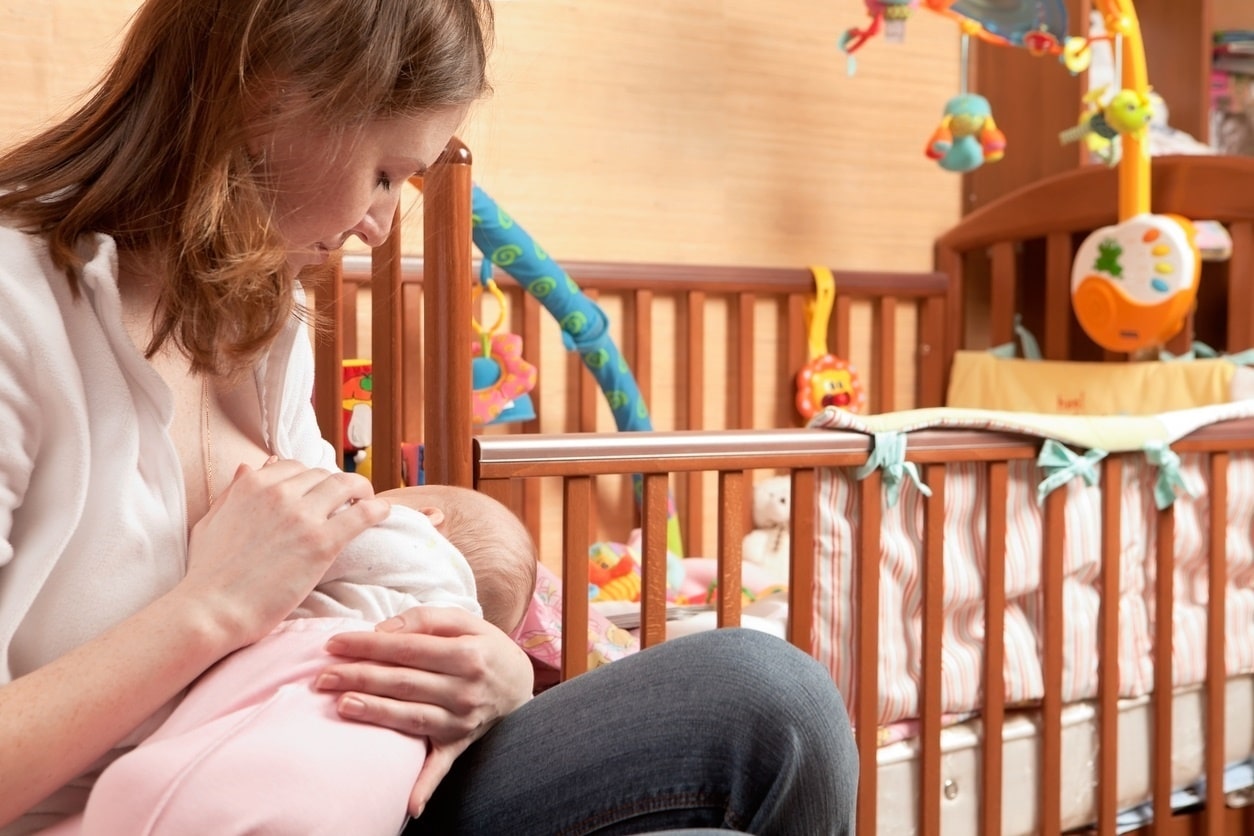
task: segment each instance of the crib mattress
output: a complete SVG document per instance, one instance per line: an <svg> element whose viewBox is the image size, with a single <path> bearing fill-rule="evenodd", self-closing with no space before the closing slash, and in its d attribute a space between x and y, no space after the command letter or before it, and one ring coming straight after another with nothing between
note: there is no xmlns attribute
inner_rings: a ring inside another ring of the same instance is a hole
<svg viewBox="0 0 1254 836"><path fill-rule="evenodd" d="M1038 832L1039 715L1036 711L1007 712L1003 740L1003 833L1009 836ZM1098 747L1095 702L1081 702L1063 708L1062 822L1064 830L1084 826L1096 820L1096 778ZM979 833L981 736L979 720L944 728L941 738L943 779L941 832L947 834ZM878 750L877 829L879 833L910 834L917 833L919 786L917 738L889 744ZM1137 697L1119 703L1118 809L1135 807L1149 798L1152 778L1153 703L1149 697ZM1173 787L1186 787L1198 781L1204 773L1204 691L1197 686L1177 691L1173 703ZM1254 754L1254 675L1241 675L1227 681L1225 710L1225 763L1242 762Z"/></svg>

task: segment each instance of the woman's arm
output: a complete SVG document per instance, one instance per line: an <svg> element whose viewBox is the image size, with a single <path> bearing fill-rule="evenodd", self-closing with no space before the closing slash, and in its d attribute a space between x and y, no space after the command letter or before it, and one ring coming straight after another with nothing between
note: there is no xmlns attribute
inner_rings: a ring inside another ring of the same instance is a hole
<svg viewBox="0 0 1254 836"><path fill-rule="evenodd" d="M186 576L174 589L92 641L0 689L0 816L0 824L7 823L83 771L222 656L263 636L304 598L347 541L388 514L388 502L374 499L370 485L361 477L306 468L295 462L274 462L257 469L241 468L219 501L192 531Z"/></svg>
<svg viewBox="0 0 1254 836"><path fill-rule="evenodd" d="M411 812L420 810L455 758L499 719L531 698L535 673L526 654L505 634L477 616L449 607L414 608L384 623L377 632L344 634L334 652L364 661L330 666L318 686L326 690L344 692L337 702L342 716L429 737L431 748L410 802ZM279 452L313 464L334 462L330 446L322 439L312 407L313 357L305 329L296 329L286 364L280 381L271 381L267 389L284 389L283 409L277 409Z"/></svg>
<svg viewBox="0 0 1254 836"><path fill-rule="evenodd" d="M211 664L232 649L232 638L218 626L208 606L175 591L161 598L96 639L0 689L0 787L0 825L8 823L79 774L142 723Z"/></svg>
<svg viewBox="0 0 1254 836"><path fill-rule="evenodd" d="M341 716L429 737L431 748L410 800L410 815L418 816L456 757L504 716L530 699L534 684L534 670L528 657L514 641L488 622L457 609L440 607L417 607L380 624L374 633L346 633L333 637L327 647L334 653L363 661L330 665L317 682L318 688L343 692L337 702Z"/></svg>

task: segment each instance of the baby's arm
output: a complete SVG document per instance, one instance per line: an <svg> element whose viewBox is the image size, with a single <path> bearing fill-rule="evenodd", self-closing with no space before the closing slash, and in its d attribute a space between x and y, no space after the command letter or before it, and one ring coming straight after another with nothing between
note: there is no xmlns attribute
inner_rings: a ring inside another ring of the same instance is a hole
<svg viewBox="0 0 1254 836"><path fill-rule="evenodd" d="M418 605L459 607L477 615L483 614L477 598L474 577L466 560L434 527L425 515L408 507L394 504L387 520L356 537L340 554L323 581L294 613L292 617L353 616L371 620L383 620Z"/></svg>

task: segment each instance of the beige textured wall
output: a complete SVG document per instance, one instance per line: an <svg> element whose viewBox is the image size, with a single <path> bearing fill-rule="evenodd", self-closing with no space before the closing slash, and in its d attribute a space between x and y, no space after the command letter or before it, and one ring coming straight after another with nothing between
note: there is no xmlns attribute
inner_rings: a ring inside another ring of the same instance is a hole
<svg viewBox="0 0 1254 836"><path fill-rule="evenodd" d="M930 269L932 239L959 218L959 182L921 154L946 99L958 90L958 37L952 25L926 13L914 16L903 45L874 41L860 53L853 78L835 44L846 27L865 23L862 0L497 0L498 37L492 67L495 95L476 109L463 135L475 155L477 181L556 258L723 264L792 265L823 263L842 269ZM0 143L8 144L64 108L100 73L139 0L0 0ZM625 537L631 503L611 494L601 528L616 540ZM681 381L656 380L655 427L669 426L665 405ZM758 335L761 361L773 369L770 348L798 335L777 335L765 324ZM406 249L420 253L420 211L407 214ZM859 327L850 360L870 368L865 328ZM557 393L548 399L544 422L561 427ZM711 330L707 337L712 366L726 339ZM541 382L561 386L559 369L541 366ZM656 351L667 351L668 334L654 333ZM897 331L909 343L911 322L906 316ZM898 379L908 387L914 369L902 368Z"/></svg>
<svg viewBox="0 0 1254 836"><path fill-rule="evenodd" d="M926 13L911 20L904 45L875 41L860 53L857 75L849 78L835 44L841 31L864 20L861 0L815 3L810 0L673 0L662 4L631 0L498 0L498 40L492 61L496 95L477 109L464 134L475 155L477 181L559 258L743 264L804 264L817 261L848 268L927 268L933 235L957 219L958 181L922 157L921 150L946 98L957 89L957 37L952 26ZM20 137L63 108L98 76L138 0L0 0L0 143Z"/></svg>
<svg viewBox="0 0 1254 836"><path fill-rule="evenodd" d="M31 132L46 120L67 107L95 80L116 49L128 18L141 3L136 0L0 0L0 87L5 93L0 99L0 144L6 145Z"/></svg>
<svg viewBox="0 0 1254 836"><path fill-rule="evenodd" d="M929 14L916 15L901 46L875 41L859 53L858 72L850 79L835 41L846 27L864 22L860 0L817 3L807 0L682 0L648 4L633 0L523 0L498 4L500 39L494 58L495 97L480 107L466 136L475 155L478 182L549 250L576 258L702 263L797 264L821 262L840 267L929 268L933 236L958 218L958 181L924 158L921 151L947 97L958 91L957 34L951 25Z"/></svg>

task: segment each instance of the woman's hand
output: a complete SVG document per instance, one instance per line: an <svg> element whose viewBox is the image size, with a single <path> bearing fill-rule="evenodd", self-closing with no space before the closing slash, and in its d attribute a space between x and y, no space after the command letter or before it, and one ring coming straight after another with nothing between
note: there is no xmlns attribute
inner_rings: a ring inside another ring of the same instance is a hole
<svg viewBox="0 0 1254 836"><path fill-rule="evenodd" d="M501 718L531 698L535 673L525 653L505 634L489 623L460 609L445 607L416 607L378 625L375 632L344 633L333 637L327 645L328 653L359 660L329 665L316 683L320 689L343 692L336 702L341 716L429 738L429 753L410 797L409 814L418 816L457 756Z"/></svg>
<svg viewBox="0 0 1254 836"><path fill-rule="evenodd" d="M370 483L361 476L310 468L296 461L271 460L259 468L241 466L217 502L193 528L188 546L188 569L178 591L207 613L221 633L227 651L259 639L301 603L348 541L388 515L390 504L374 497Z"/></svg>

